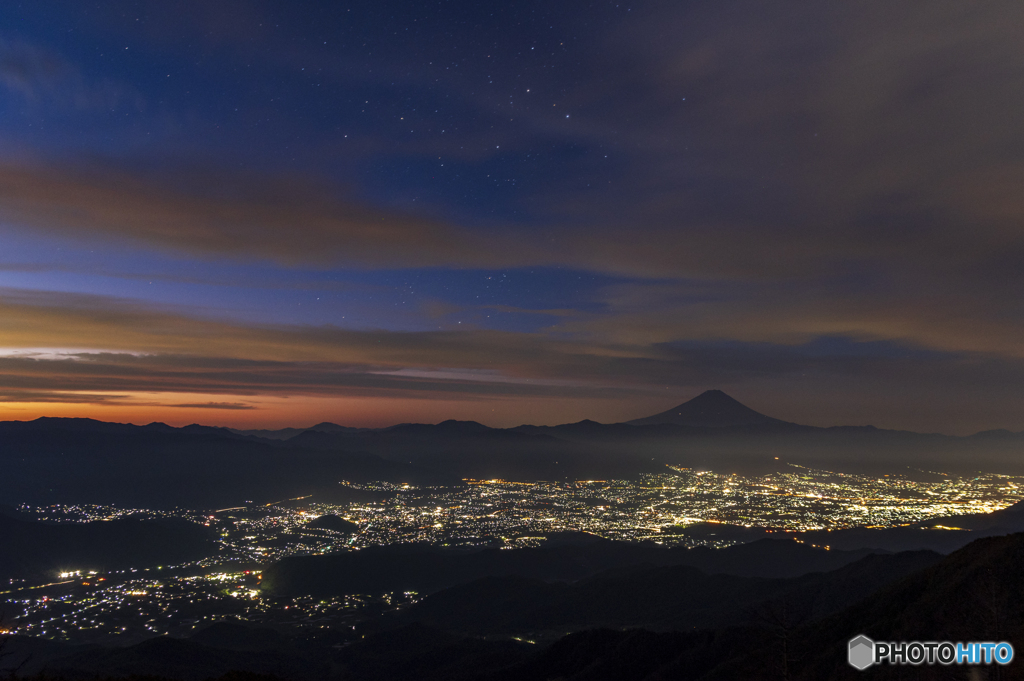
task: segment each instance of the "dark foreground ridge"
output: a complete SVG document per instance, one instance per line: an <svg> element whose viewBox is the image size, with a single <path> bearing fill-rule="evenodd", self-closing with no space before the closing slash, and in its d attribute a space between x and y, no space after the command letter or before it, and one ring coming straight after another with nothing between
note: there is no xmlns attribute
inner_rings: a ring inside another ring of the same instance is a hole
<svg viewBox="0 0 1024 681"><path fill-rule="evenodd" d="M787 578L815 571L833 570L872 554L871 550L825 551L787 539L766 539L722 549L698 548L667 548L651 543L616 542L600 539L583 544L568 544L511 550L493 549L469 552L412 544L371 547L359 551L318 556L287 557L263 571L262 589L270 595L308 594L320 597L346 594L413 591L428 593L480 578L514 576L546 581L577 581L607 570L638 566L689 566L709 573L764 578Z"/></svg>
<svg viewBox="0 0 1024 681"><path fill-rule="evenodd" d="M1010 641L1019 651L1024 645L1024 585L1019 572L1024 560L1024 533L981 539L944 558L925 552L869 555L834 570L786 578L766 578L713 575L691 567L639 565L611 570L570 582L549 582L521 577L486 578L444 590L403 611L388 613L354 631L327 628L318 634L297 636L225 622L200 629L189 639L158 638L125 648L75 648L39 639L16 638L8 642L4 664L14 664L31 655L22 672L32 675L46 670L50 678L102 678L144 674L197 681L239 670L236 681L262 674L299 681L316 678L343 681L395 681L399 679L505 681L622 681L748 679L753 681L867 678L846 664L846 642L862 633L876 640ZM881 666L870 670L871 679L927 679L968 678L967 668ZM999 671L1004 679L1020 678L1020 667L1012 665Z"/></svg>

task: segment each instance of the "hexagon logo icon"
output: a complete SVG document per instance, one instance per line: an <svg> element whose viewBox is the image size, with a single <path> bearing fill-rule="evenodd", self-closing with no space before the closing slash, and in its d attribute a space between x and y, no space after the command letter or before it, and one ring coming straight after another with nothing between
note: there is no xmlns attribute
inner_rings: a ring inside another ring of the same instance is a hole
<svg viewBox="0 0 1024 681"><path fill-rule="evenodd" d="M848 648L848 661L850 665L859 670L863 670L871 666L874 661L874 642L862 634L849 641Z"/></svg>

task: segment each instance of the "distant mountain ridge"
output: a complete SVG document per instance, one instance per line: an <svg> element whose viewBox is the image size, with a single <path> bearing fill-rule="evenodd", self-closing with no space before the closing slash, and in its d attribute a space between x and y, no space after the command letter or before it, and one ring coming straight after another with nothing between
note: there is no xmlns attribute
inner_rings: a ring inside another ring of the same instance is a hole
<svg viewBox="0 0 1024 681"><path fill-rule="evenodd" d="M142 508L169 508L182 505L198 508L217 508L255 499L266 502L309 494L348 495L345 481L427 484L452 484L464 479L547 480L589 480L632 479L644 474L669 472L668 466L757 475L780 470L788 464L855 474L932 474L975 475L978 471L1024 475L1024 433L989 431L965 437L880 429L869 426L816 427L787 422L759 413L718 390L710 390L666 412L626 423L604 424L589 420L564 425L492 428L478 422L449 420L436 424L400 424L383 428L353 428L325 422L303 429L243 430L196 425L179 428L160 423L137 426L84 419L49 418L0 422L0 469L6 477L0 488L0 504L110 503Z"/></svg>
<svg viewBox="0 0 1024 681"><path fill-rule="evenodd" d="M690 400L659 414L615 424L602 424L588 419L572 424L563 424L546 428L573 429L578 431L606 429L610 426L630 426L673 425L698 428L726 428L756 426L773 426L808 427L767 416L748 407L720 390L712 389L704 392ZM287 440L309 432L336 434L375 431L407 432L413 429L428 428L427 424L402 423L382 428L360 428L348 427L329 422L324 422L307 428L259 429L244 430L227 428L234 434L278 440ZM474 421L462 421L450 419L437 424L435 428L451 432L469 433L497 430ZM527 430L541 427L523 425L508 430Z"/></svg>
<svg viewBox="0 0 1024 681"><path fill-rule="evenodd" d="M323 422L307 428L299 428L291 427L280 429L251 429L247 430L228 428L230 432L238 435L256 437L274 440L286 440L309 431L329 433L350 432L358 432L368 429L344 426L329 422Z"/></svg>
<svg viewBox="0 0 1024 681"><path fill-rule="evenodd" d="M600 436L645 433L673 434L679 432L673 429L635 430L637 426L675 426L695 431L745 429L769 426L810 431L843 431L851 433L876 432L937 438L991 440L1012 440L1024 436L1024 431L1018 432L1002 429L986 430L967 436L955 436L899 430L882 429L869 425L808 426L771 417L754 410L719 389L710 389L671 409L649 416L617 423L602 423L587 419L578 422L547 426L522 425L508 428L494 428L475 421L446 420L436 424L404 423L381 427L352 427L325 421L309 427L289 427L277 429L244 429L194 424L177 428L160 422L143 425L124 424L87 418L41 417L31 421L0 421L0 433L22 430L36 430L47 427L68 431L93 432L121 432L135 430L170 433L215 434L265 440L288 441L307 433L331 435L364 435L382 433L418 434L439 432L464 435L503 432L545 433L554 436L591 434Z"/></svg>

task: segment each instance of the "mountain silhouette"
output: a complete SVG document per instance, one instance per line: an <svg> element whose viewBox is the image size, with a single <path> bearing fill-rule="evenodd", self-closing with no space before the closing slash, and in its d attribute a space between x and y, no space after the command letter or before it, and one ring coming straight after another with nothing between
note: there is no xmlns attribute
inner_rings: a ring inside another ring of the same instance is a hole
<svg viewBox="0 0 1024 681"><path fill-rule="evenodd" d="M785 598L794 620L807 620L847 608L884 586L941 561L941 555L927 551L883 555L873 554L830 572L813 572L797 577L775 578L714 574L686 565L654 566L642 564L616 568L573 582L553 582L516 576L485 577L428 595L410 608L390 615L395 621L417 622L450 631L478 635L536 635L542 632L562 633L600 627L647 627L662 631L742 625L749 622L751 608L761 603Z"/></svg>
<svg viewBox="0 0 1024 681"><path fill-rule="evenodd" d="M329 530L337 532L350 533L356 533L359 529L358 525L333 514L326 514L318 517L306 524L307 527Z"/></svg>
<svg viewBox="0 0 1024 681"><path fill-rule="evenodd" d="M0 515L0 577L34 577L51 576L66 569L105 570L124 567L143 567L197 560L216 550L215 535L209 528L179 519L146 520L133 518L121 518L110 521L50 524Z"/></svg>
<svg viewBox="0 0 1024 681"><path fill-rule="evenodd" d="M683 426L720 428L731 427L770 425L793 425L780 420L764 415L749 408L720 390L706 390L696 397L667 411L651 416L626 422L631 425L647 425L670 424Z"/></svg>
<svg viewBox="0 0 1024 681"><path fill-rule="evenodd" d="M981 538L927 568L891 583L862 601L834 615L807 624L793 631L789 640L793 645L783 650L778 638L764 647L738 659L727 661L706 679L773 679L781 677L773 667L784 653L790 658L789 678L796 680L829 679L928 679L957 678L937 665L929 668L923 665L908 675L906 667L882 665L867 673L858 671L846 664L846 645L856 632L878 641L1009 641L1019 649L1024 633L1024 586L1020 577L1020 566L1024 558L1024 532L1005 536ZM958 678L1019 679L1021 673L1011 666L1006 670L989 669L983 675L963 674Z"/></svg>
<svg viewBox="0 0 1024 681"><path fill-rule="evenodd" d="M388 481L393 483L456 484L465 478L519 480L594 480L631 479L646 473L665 473L667 465L757 475L791 463L820 469L875 475L924 470L971 476L983 469L1024 475L1024 433L983 434L965 437L895 431L864 426L818 427L789 423L755 412L720 391L709 391L665 413L627 423L603 424L588 420L555 426L520 426L502 430L466 420L360 429L324 424L305 429L267 431L266 437L207 426L174 427L157 423L139 426L82 419L45 418L27 422L0 422L0 505L100 503L139 508L219 508L235 506L249 500L272 501L317 493L321 501L351 496L352 490L338 482ZM959 536L948 531L939 546L934 531L914 528L886 531L895 541L877 546L889 550L917 547L948 551L975 537L958 519L938 524L966 528ZM1022 529L1007 518L1007 529ZM863 547L854 533L843 534ZM827 540L834 548L839 536Z"/></svg>
<svg viewBox="0 0 1024 681"><path fill-rule="evenodd" d="M512 551L495 548L470 552L444 549L428 544L401 544L365 548L359 551L319 555L289 556L265 568L262 574L262 591L277 596L300 595L337 596L349 593L381 593L410 590L427 593L485 577L515 576L545 581L576 581L609 569L640 565L657 566L686 565L710 574L726 574L754 578L789 578L812 572L834 570L866 557L871 550L848 551L825 550L788 540L768 539L721 549L697 548L667 548L653 543L613 541L598 539L584 543L559 541L557 537L551 545Z"/></svg>

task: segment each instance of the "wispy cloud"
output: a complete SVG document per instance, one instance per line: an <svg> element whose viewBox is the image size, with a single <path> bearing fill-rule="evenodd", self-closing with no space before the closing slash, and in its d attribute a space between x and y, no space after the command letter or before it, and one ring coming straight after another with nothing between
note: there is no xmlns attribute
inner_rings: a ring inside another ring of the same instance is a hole
<svg viewBox="0 0 1024 681"><path fill-rule="evenodd" d="M163 405L164 406L176 408L203 409L230 410L248 410L257 409L253 405L244 403L218 402L207 402L203 403L191 403L171 404Z"/></svg>
<svg viewBox="0 0 1024 681"><path fill-rule="evenodd" d="M127 104L137 109L144 105L141 97L125 85L104 78L88 79L80 69L57 53L26 41L0 38L0 85L21 98L30 105L70 109L84 112L95 111L112 111Z"/></svg>
<svg viewBox="0 0 1024 681"><path fill-rule="evenodd" d="M786 406L815 394L814 406L796 407L796 420L815 420L826 425L845 421L844 413L859 414L858 421L931 430L975 429L1015 423L1012 414L1024 412L1024 358L985 352L943 351L901 342L871 341L825 333L787 342L743 341L715 338L653 343L637 339L608 342L569 340L562 334L530 334L482 331L440 332L351 331L328 327L228 324L137 308L123 301L36 294L0 303L0 346L9 348L0 359L0 399L6 403L31 402L97 405L104 408L149 406L261 413L261 402L285 399L417 400L422 402L555 400L570 405L604 400L618 404L667 406L708 387L728 388L778 406L778 416L787 417ZM107 352L54 348L67 336ZM952 390L965 398L953 411L945 396ZM18 352L19 339L33 339L35 352ZM559 421L559 409L549 409L546 418Z"/></svg>
<svg viewBox="0 0 1024 681"><path fill-rule="evenodd" d="M372 208L367 205L338 198L332 190L298 178L250 178L241 190L209 193L195 187L238 186L238 181L220 182L215 177L183 176L141 178L137 175L94 168L64 168L45 166L0 166L0 216L9 221L46 232L82 237L87 234L104 239L127 239L138 244L170 248L181 253L224 256L239 259L263 259L287 264L342 265L357 267L387 267L497 265L530 262L512 242L414 216ZM182 189L181 184L192 184L192 190Z"/></svg>

